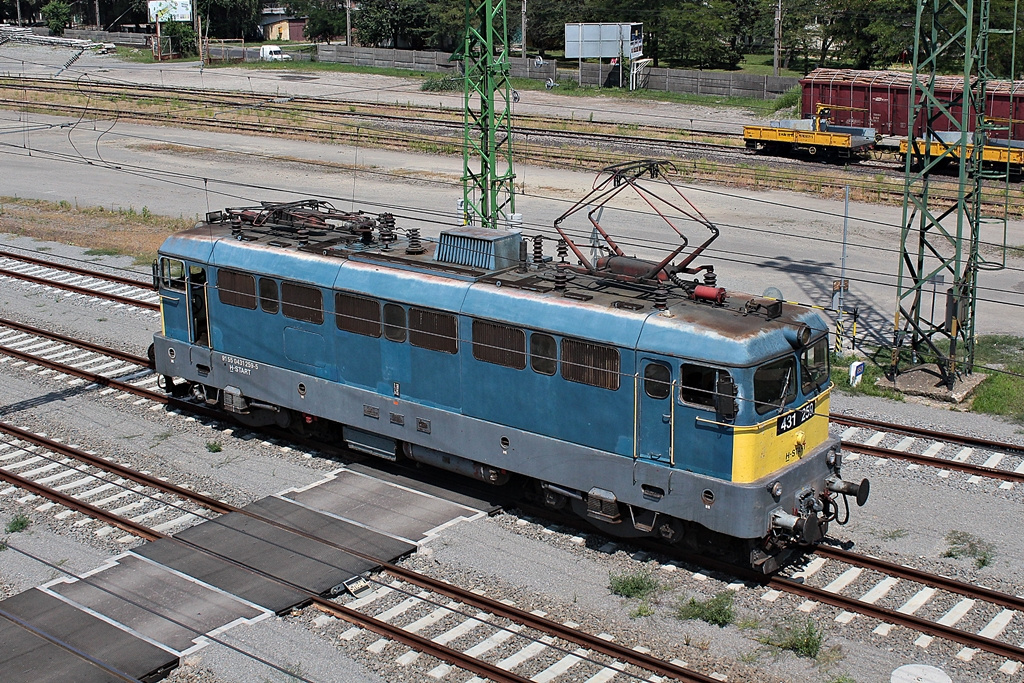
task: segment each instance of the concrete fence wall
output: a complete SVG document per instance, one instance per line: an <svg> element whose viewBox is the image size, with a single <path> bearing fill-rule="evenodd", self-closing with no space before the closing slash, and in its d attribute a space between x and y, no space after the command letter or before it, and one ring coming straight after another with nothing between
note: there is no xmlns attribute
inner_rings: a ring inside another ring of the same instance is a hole
<svg viewBox="0 0 1024 683"><path fill-rule="evenodd" d="M797 78L749 75L750 74L652 68L648 72L647 89L682 93L774 99L799 83ZM356 47L341 45L318 45L317 58L322 61L357 65L452 73L458 73L458 63L449 61L451 53ZM580 69L559 69L553 61L545 61L539 66L534 58L511 57L510 62L511 77L576 81L583 85L609 87L618 87L618 65L583 62ZM629 84L629 70L623 69L623 82Z"/></svg>
<svg viewBox="0 0 1024 683"><path fill-rule="evenodd" d="M112 43L120 46L147 47L154 36L142 33L116 32L109 32L97 30L75 29L65 29L64 37L107 43ZM42 28L48 33L48 29Z"/></svg>

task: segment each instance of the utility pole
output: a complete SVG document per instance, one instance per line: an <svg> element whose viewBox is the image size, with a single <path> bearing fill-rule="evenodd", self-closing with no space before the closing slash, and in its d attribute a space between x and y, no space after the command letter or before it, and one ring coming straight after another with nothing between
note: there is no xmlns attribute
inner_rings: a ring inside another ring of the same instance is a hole
<svg viewBox="0 0 1024 683"><path fill-rule="evenodd" d="M525 60L526 54L526 40L527 18L527 7L526 0L522 0L521 17L521 55Z"/></svg>
<svg viewBox="0 0 1024 683"><path fill-rule="evenodd" d="M351 4L352 0L345 0L346 8L346 47L351 47L352 40L351 31Z"/></svg>
<svg viewBox="0 0 1024 683"><path fill-rule="evenodd" d="M509 82L508 37L505 0L467 0L465 40L463 50L464 84L464 127L463 220L467 223L489 228L507 227L514 214L514 173L512 163L511 87ZM478 109L474 111L474 97L479 101Z"/></svg>
<svg viewBox="0 0 1024 683"><path fill-rule="evenodd" d="M973 371L978 271L999 268L1002 264L986 262L979 254L984 179L1002 180L1008 192L1008 174L983 168L982 154L990 132L996 129L985 114L986 87L991 76L987 63L989 34L990 0L950 0L941 4L928 0L918 0L909 116L901 245L890 373L893 380L899 371L901 347L909 341L912 364L935 358L943 384L952 389L958 375ZM941 206L931 195L931 175L942 166L955 163L958 169L958 190L952 205ZM962 85L951 101L936 89L939 61L950 54L963 59ZM941 277L951 284L938 316L925 310L925 291ZM986 216L983 221L990 224L999 217ZM954 132L940 134L943 129Z"/></svg>
<svg viewBox="0 0 1024 683"><path fill-rule="evenodd" d="M782 30L782 0L778 0L777 3L774 22L774 38L773 61L773 76L778 77L780 68L780 54Z"/></svg>
<svg viewBox="0 0 1024 683"><path fill-rule="evenodd" d="M98 30L102 28L100 16L100 11L99 0L94 0L95 13L96 21L96 25Z"/></svg>

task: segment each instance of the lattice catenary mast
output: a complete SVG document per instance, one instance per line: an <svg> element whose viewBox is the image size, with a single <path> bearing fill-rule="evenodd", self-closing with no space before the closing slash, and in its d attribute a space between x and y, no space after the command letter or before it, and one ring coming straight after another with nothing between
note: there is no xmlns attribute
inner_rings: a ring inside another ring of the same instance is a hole
<svg viewBox="0 0 1024 683"><path fill-rule="evenodd" d="M985 115L986 88L991 77L988 67L989 24L990 0L918 0L908 138L915 141L907 155L897 299L891 367L892 376L898 374L901 348L909 341L913 363L935 358L943 381L951 389L960 373L969 373L973 370L978 271L1002 266L979 257L982 224L1001 220L983 216L982 200L987 181L1007 180L1008 169L983 169L982 152L991 132L999 129ZM950 161L958 165L958 192L952 206L931 197L931 175ZM963 58L963 87L949 102L936 87L939 62ZM939 282L948 285L944 303L928 305L927 292ZM1005 246L1005 205L1004 201L1003 234Z"/></svg>
<svg viewBox="0 0 1024 683"><path fill-rule="evenodd" d="M508 227L514 211L514 175L512 159L511 89L509 79L509 50L505 0L467 0L465 44L463 48L464 82L464 170L463 174L464 202L463 218L465 223L491 228ZM474 96L479 98L479 108L474 110Z"/></svg>

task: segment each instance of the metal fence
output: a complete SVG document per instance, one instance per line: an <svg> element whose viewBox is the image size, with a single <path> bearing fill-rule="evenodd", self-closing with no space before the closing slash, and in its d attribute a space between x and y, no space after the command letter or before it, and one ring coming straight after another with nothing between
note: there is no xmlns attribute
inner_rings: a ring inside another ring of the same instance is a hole
<svg viewBox="0 0 1024 683"><path fill-rule="evenodd" d="M788 91L800 82L796 78L761 76L737 73L652 68L647 71L647 89L683 93L772 99ZM321 61L366 66L440 72L458 72L458 63L449 61L451 53L442 52L322 45L318 46L317 59ZM513 77L558 81L575 81L582 85L609 87L617 87L619 66L615 65L584 62L576 69L559 68L554 61L531 58L511 57L509 74ZM623 81L628 82L628 72L623 72Z"/></svg>

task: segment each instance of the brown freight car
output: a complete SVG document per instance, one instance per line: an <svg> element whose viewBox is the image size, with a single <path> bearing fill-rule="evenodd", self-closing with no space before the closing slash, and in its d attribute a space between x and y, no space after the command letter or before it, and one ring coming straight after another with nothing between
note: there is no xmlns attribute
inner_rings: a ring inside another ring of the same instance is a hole
<svg viewBox="0 0 1024 683"><path fill-rule="evenodd" d="M805 117L813 115L819 105L833 105L833 122L838 125L874 128L882 136L907 137L910 100L911 74L906 72L835 69L817 69L800 81L802 88L802 112ZM987 85L985 114L1006 129L993 131L990 137L1003 139L1024 140L1024 81L1000 81L990 80ZM960 97L963 81L961 77L941 76L936 79L935 89L940 100L951 104L950 109L957 118L961 112ZM952 130L947 121L937 120L934 129L941 131ZM919 138L923 131L918 127L915 133Z"/></svg>

